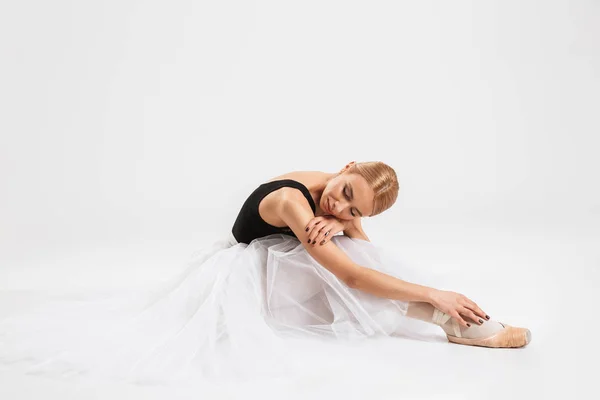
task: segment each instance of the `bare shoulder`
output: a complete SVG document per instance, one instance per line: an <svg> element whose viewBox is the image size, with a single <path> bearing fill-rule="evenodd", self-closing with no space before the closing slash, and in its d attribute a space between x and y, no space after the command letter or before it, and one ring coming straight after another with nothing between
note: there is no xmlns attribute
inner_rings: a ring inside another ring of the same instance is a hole
<svg viewBox="0 0 600 400"><path fill-rule="evenodd" d="M292 179L298 181L310 189L313 185L317 184L323 180L323 177L327 175L327 173L320 171L292 171L287 173L280 175L268 180L268 182L285 179Z"/></svg>
<svg viewBox="0 0 600 400"><path fill-rule="evenodd" d="M305 203L309 205L308 201L302 192L298 189L294 187L284 186L273 191L266 195L261 202L260 205L265 205L265 208L271 208L270 205L275 206L280 204L284 202Z"/></svg>
<svg viewBox="0 0 600 400"><path fill-rule="evenodd" d="M282 207L291 203L306 207L306 208L312 212L312 210L308 201L301 191L293 187L282 187L266 195L260 202L258 206L258 210L259 214L264 221L273 226L279 227L283 227L287 226L282 218L282 214L286 208Z"/></svg>

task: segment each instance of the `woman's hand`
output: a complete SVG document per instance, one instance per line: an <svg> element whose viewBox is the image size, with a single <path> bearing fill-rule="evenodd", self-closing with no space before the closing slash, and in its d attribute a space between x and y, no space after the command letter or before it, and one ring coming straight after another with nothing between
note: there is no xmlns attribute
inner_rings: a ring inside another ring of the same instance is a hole
<svg viewBox="0 0 600 400"><path fill-rule="evenodd" d="M430 302L434 307L456 319L462 326L467 327L469 326L462 316L467 317L479 325L481 325L480 318L484 320L489 320L489 318L477 305L477 304L465 296L459 293L448 291L436 290L432 292Z"/></svg>
<svg viewBox="0 0 600 400"><path fill-rule="evenodd" d="M317 243L323 245L334 235L345 230L347 225L351 221L347 220L340 220L333 216L326 215L324 216L314 217L308 224L305 229L308 233L309 231L308 242L314 245Z"/></svg>

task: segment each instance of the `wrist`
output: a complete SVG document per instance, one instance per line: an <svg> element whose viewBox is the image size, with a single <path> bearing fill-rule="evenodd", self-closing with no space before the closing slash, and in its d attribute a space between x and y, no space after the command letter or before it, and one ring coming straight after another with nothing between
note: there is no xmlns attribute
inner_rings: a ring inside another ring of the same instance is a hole
<svg viewBox="0 0 600 400"><path fill-rule="evenodd" d="M429 287L426 287L425 294L424 292L424 297L426 302L431 304L434 305L436 297L436 295L438 291L437 289Z"/></svg>

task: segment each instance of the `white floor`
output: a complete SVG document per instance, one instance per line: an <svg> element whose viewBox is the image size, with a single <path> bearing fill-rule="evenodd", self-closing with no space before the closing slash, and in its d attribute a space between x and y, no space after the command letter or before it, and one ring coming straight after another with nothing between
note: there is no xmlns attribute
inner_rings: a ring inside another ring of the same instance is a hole
<svg viewBox="0 0 600 400"><path fill-rule="evenodd" d="M4 366L0 368L0 399L26 399L192 399L283 398L420 399L508 399L557 398L598 399L596 381L599 346L595 337L600 327L596 319L595 307L599 304L600 231L596 220L577 224L521 226L512 224L432 225L407 225L395 234L394 250L412 267L429 270L437 282L447 282L445 289L461 292L476 301L493 319L530 328L533 335L532 343L524 349L485 349L442 343L429 343L398 339L397 349L385 360L373 360L374 366L350 366L344 371L332 371L326 376L316 376L311 379L292 377L285 381L259 381L231 386L211 385L196 389L111 385L95 386L53 381L46 378L22 375ZM116 241L113 245L78 245L78 251L41 248L25 253L16 247L3 255L0 271L0 288L3 292L1 310L18 313L19 301L6 301L23 289L73 286L134 288L151 285L173 274L198 246L199 239L188 237L177 240ZM123 276L124 269L130 273L131 280L112 281L113 272ZM374 231L370 238L375 242L381 237Z"/></svg>

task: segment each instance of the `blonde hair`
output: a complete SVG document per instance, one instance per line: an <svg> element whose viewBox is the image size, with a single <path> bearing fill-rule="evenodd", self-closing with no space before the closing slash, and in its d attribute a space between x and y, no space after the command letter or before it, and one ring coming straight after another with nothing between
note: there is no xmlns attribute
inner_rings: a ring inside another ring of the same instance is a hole
<svg viewBox="0 0 600 400"><path fill-rule="evenodd" d="M399 183L394 169L385 163L378 161L371 161L369 162L362 162L353 164L345 173L354 173L363 177L368 183L375 193L373 211L370 216L375 216L390 208L395 202L397 198L399 190Z"/></svg>

